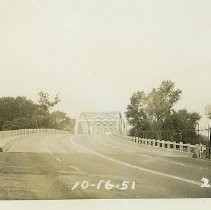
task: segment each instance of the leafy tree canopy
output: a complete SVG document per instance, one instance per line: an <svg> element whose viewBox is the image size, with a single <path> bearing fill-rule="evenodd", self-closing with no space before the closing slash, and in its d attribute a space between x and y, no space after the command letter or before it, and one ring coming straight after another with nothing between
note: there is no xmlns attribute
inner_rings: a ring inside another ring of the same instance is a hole
<svg viewBox="0 0 211 210"><path fill-rule="evenodd" d="M61 101L62 100L60 100L58 95L55 96L53 100L50 100L49 94L48 93L44 93L42 90L40 93L39 91L39 98L38 103L42 106L43 106L45 110L50 110L52 108Z"/></svg>
<svg viewBox="0 0 211 210"><path fill-rule="evenodd" d="M200 115L197 113L191 113L184 109L184 110L175 111L174 106L180 98L182 91L175 88L175 84L171 81L167 80L162 82L158 88L153 88L152 91L147 94L142 91L138 91L133 94L130 100L130 103L127 107L126 116L129 123L132 127L131 131L131 135L142 137L152 138L181 141L190 142L195 142L197 137L195 130L196 124L200 119Z"/></svg>
<svg viewBox="0 0 211 210"><path fill-rule="evenodd" d="M71 130L74 126L72 120L68 117L67 117L65 113L58 111L51 113L50 114L50 110L57 104L61 101L57 94L52 101L50 100L48 94L41 91L39 94L39 100L37 104L31 100L24 97L0 97L0 130L12 130L16 129L39 128L47 128L64 129Z"/></svg>

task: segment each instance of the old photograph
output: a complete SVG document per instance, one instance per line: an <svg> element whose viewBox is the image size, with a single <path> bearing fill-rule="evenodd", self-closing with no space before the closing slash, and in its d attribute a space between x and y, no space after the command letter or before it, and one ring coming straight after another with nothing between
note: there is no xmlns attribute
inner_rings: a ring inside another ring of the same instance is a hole
<svg viewBox="0 0 211 210"><path fill-rule="evenodd" d="M47 0L0 0L0 201L36 200L123 199L178 199L185 198L199 199L211 198L211 54L211 1L206 0Z"/></svg>

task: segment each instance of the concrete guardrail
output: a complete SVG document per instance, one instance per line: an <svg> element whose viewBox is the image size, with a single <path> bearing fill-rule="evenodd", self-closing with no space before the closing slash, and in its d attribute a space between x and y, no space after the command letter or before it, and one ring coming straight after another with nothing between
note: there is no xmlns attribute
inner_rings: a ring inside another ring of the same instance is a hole
<svg viewBox="0 0 211 210"><path fill-rule="evenodd" d="M198 158L204 158L204 152L206 149L206 145L199 144L193 145L189 144L185 144L182 142L176 143L178 142L173 141L173 142L162 140L148 139L136 137L119 135L120 134L114 134L114 135L126 140L127 141L135 143L153 147L158 148L166 149L166 150L183 152L188 153L192 155L192 157L196 156Z"/></svg>
<svg viewBox="0 0 211 210"><path fill-rule="evenodd" d="M20 129L18 130L0 131L0 152L1 152L5 151L7 147L13 143L13 142L17 140L17 138L7 138L10 137L34 135L41 135L58 134L67 134L71 132L61 130L53 129Z"/></svg>

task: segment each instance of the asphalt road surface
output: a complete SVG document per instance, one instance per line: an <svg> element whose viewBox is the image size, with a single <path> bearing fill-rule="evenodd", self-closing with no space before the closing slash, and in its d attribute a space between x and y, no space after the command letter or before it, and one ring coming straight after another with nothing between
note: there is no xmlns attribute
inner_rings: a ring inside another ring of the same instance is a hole
<svg viewBox="0 0 211 210"><path fill-rule="evenodd" d="M0 199L23 199L67 199L125 198L211 198L211 187L209 187L211 179L211 161L207 160L194 159L189 157L182 157L179 153L166 152L163 150L127 142L119 138L110 135L100 136L71 136L67 134L56 134L58 135L38 136L32 136L22 137L10 145L7 152L0 153Z"/></svg>

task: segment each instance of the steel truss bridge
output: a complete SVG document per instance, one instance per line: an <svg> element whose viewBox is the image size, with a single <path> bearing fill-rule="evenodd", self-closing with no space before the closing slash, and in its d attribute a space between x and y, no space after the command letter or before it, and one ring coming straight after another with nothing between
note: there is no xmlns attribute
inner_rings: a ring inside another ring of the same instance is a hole
<svg viewBox="0 0 211 210"><path fill-rule="evenodd" d="M80 118L76 121L75 132L77 134L105 134L114 133L123 134L123 135L127 134L127 125L126 120L121 112L82 112L79 117Z"/></svg>

